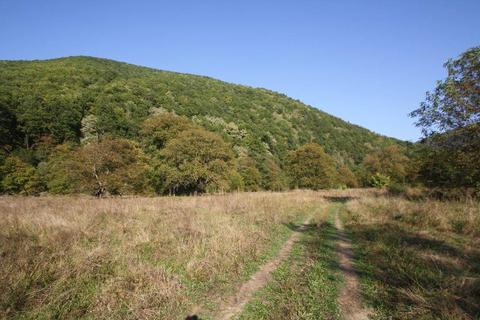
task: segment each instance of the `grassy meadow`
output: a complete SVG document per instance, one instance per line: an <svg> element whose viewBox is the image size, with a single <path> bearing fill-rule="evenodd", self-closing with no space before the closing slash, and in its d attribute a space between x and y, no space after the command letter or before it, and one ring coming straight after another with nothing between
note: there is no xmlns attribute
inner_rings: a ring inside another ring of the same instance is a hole
<svg viewBox="0 0 480 320"><path fill-rule="evenodd" d="M347 202L343 212L344 220L356 247L357 269L360 273L364 302L376 310L376 319L480 319L480 204L478 200L446 201L427 199L413 201L401 197L367 196L354 198Z"/></svg>
<svg viewBox="0 0 480 320"><path fill-rule="evenodd" d="M291 232L287 224L300 221L323 201L313 192L294 192L290 193L246 193L221 196L142 198L115 198L99 200L85 197L0 197L0 248L1 252L0 279L0 318L53 318L72 319L81 317L98 319L183 318L189 312L209 313L237 284L242 282L264 261L274 253Z"/></svg>
<svg viewBox="0 0 480 320"><path fill-rule="evenodd" d="M4 196L0 200L0 319L184 319L187 314L197 314L202 319L214 319L221 305L266 262L274 257L291 234L297 231L300 235L287 259L278 266L267 285L254 294L241 313L238 319L343 319L337 300L343 282L335 251L336 228L332 222L335 215L339 214L354 245L354 263L359 274L362 303L373 310L371 317L375 319L477 319L480 315L480 206L478 201L442 201L416 197L391 196L382 191L362 189L353 190L238 193L192 197L142 197L97 199L89 197L18 197ZM298 228L307 218L311 219L302 230Z"/></svg>

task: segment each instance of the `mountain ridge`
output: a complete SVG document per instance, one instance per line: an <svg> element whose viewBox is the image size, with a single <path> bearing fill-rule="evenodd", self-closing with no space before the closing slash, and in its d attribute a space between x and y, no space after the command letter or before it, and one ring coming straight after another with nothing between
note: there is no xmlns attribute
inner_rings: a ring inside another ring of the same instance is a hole
<svg viewBox="0 0 480 320"><path fill-rule="evenodd" d="M250 89L266 91L275 94L284 96L306 106L327 114L330 116L356 127L367 130L374 134L401 142L408 142L408 140L401 139L383 134L363 126L344 119L340 117L327 112L320 108L305 102L298 98L291 97L284 93L266 87L249 85L244 83L238 83L217 78L213 76L170 70L147 66L139 65L129 62L125 62L113 59L86 55L73 55L71 56L67 56L44 59L26 59L16 60L6 59L0 60L0 63L4 62L8 63L13 62L43 62L70 59L90 59L104 61L114 62L134 67L143 68L152 71L164 72L202 78L220 82L225 84L245 87Z"/></svg>

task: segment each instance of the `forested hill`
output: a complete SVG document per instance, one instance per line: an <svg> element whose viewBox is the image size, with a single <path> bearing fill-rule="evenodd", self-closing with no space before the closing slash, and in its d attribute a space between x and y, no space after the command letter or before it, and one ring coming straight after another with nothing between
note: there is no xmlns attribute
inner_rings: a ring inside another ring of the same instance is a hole
<svg viewBox="0 0 480 320"><path fill-rule="evenodd" d="M282 162L287 151L307 142L317 142L333 157L352 164L360 162L371 149L394 140L373 133L366 129L348 123L284 95L264 89L232 84L205 77L157 70L104 59L88 57L70 57L41 61L0 61L0 95L2 130L2 144L12 147L34 145L42 136L49 135L57 144L67 140L80 141L82 134L82 120L95 117L97 130L102 133L109 133L137 140L142 121L150 115L164 111L170 111L188 117L208 130L218 132L238 150L246 149L256 161L271 154L278 161Z"/></svg>

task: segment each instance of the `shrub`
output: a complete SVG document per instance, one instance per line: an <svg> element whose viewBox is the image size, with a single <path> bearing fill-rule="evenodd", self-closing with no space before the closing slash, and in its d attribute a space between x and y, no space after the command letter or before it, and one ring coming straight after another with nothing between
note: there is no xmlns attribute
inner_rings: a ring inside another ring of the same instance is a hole
<svg viewBox="0 0 480 320"><path fill-rule="evenodd" d="M1 182L3 191L11 194L18 193L30 195L39 193L44 190L44 186L34 167L24 162L17 157L13 156L6 158L0 169L2 173L3 178Z"/></svg>
<svg viewBox="0 0 480 320"><path fill-rule="evenodd" d="M375 187L376 188L382 188L387 187L390 183L390 177L386 175L384 175L380 173L375 173L377 174L372 175L370 179L371 186Z"/></svg>
<svg viewBox="0 0 480 320"><path fill-rule="evenodd" d="M403 184L397 183L393 183L390 185L388 185L388 193L392 195L402 195L406 194L407 190L407 186Z"/></svg>

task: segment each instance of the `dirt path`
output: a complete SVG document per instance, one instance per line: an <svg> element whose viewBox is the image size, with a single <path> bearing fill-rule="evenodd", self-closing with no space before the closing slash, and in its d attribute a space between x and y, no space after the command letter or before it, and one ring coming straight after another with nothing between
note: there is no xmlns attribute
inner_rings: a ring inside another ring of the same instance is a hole
<svg viewBox="0 0 480 320"><path fill-rule="evenodd" d="M239 314L248 301L250 300L255 292L267 284L271 277L271 273L288 257L292 249L293 245L299 238L300 231L304 230L311 218L307 218L297 232L296 230L285 243L274 258L266 263L245 283L239 289L234 297L223 306L215 319L223 320L230 319Z"/></svg>
<svg viewBox="0 0 480 320"><path fill-rule="evenodd" d="M368 316L372 313L367 309L363 308L361 304L361 298L359 292L359 284L357 274L352 264L353 254L350 241L346 235L342 223L339 218L337 213L335 216L335 226L337 230L337 244L336 249L339 259L339 263L344 279L344 286L340 293L338 301L343 314L346 320L359 320L368 319Z"/></svg>

